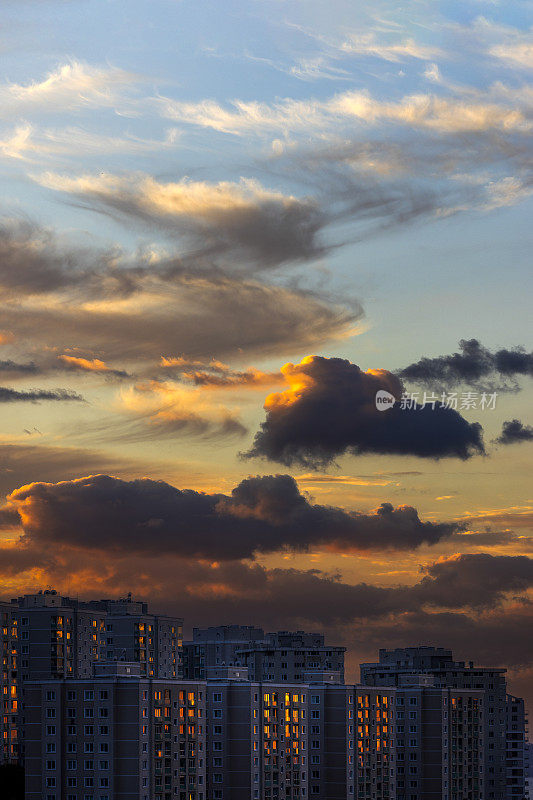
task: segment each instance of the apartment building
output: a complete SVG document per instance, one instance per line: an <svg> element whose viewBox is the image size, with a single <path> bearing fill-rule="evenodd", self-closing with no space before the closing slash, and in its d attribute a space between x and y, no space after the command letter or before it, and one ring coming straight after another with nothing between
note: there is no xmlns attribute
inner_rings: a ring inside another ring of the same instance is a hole
<svg viewBox="0 0 533 800"><path fill-rule="evenodd" d="M1 736L2 748L0 758L0 762L7 763L16 763L19 758L18 725L19 686L18 671L18 621L10 604L6 603L0 603L0 608L2 643L2 713Z"/></svg>
<svg viewBox="0 0 533 800"><path fill-rule="evenodd" d="M184 644L184 675L190 679L205 679L209 667L221 665L247 666L251 681L304 682L310 679L314 673L337 672L339 683L344 683L344 657L346 648L326 645L323 634L281 631L265 634L262 629L249 626L228 625L193 630L193 640Z"/></svg>
<svg viewBox="0 0 533 800"><path fill-rule="evenodd" d="M183 677L192 680L205 680L209 668L224 666L243 666L242 660L238 654L242 648L257 642L263 642L265 635L262 629L251 626L227 625L223 626L213 626L203 629L193 628L193 641L183 642Z"/></svg>
<svg viewBox="0 0 533 800"><path fill-rule="evenodd" d="M206 688L195 683L144 678L140 663L109 662L96 665L93 678L51 680L27 683L26 692L25 752L26 800L113 800L120 798L135 800L206 800L205 707Z"/></svg>
<svg viewBox="0 0 533 800"><path fill-rule="evenodd" d="M529 760L530 747L527 740L528 722L523 699L507 694L506 703L506 774L507 800L521 800L529 795L529 782L528 778L530 765Z"/></svg>
<svg viewBox="0 0 533 800"><path fill-rule="evenodd" d="M24 724L25 688L28 682L60 678L72 679L93 678L94 665L105 660L125 660L138 663L141 673L147 677L176 678L182 674L182 619L150 613L146 603L134 601L130 595L122 600L104 600L87 602L61 595L51 589L32 594L24 595L0 606L2 617L2 762L24 761Z"/></svg>
<svg viewBox="0 0 533 800"><path fill-rule="evenodd" d="M347 686L334 683L287 684L249 681L244 670L218 667L219 678L207 681L156 680L142 676L139 663L106 662L96 665L93 679L66 679L30 682L26 689L26 780L28 800L108 800L122 798L145 800L304 800L314 797L329 800L434 800L484 800L483 691L439 689L422 685L394 688Z"/></svg>
<svg viewBox="0 0 533 800"><path fill-rule="evenodd" d="M26 688L26 796L28 800L106 800L121 798L145 800L270 800L316 797L346 800L347 688L336 684L322 685L254 683L230 669L220 679L202 682L152 679L142 676L139 663L107 662L96 665L93 678L29 682Z"/></svg>
<svg viewBox="0 0 533 800"><path fill-rule="evenodd" d="M413 647L411 648L383 649L379 651L379 662L361 664L361 683L367 685L400 686L418 675L430 676L435 688L459 689L474 691L478 690L484 693L483 733L485 774L484 787L484 800L504 800L507 795L506 741L507 718L506 669L475 667L472 662L455 661L451 650L432 647Z"/></svg>

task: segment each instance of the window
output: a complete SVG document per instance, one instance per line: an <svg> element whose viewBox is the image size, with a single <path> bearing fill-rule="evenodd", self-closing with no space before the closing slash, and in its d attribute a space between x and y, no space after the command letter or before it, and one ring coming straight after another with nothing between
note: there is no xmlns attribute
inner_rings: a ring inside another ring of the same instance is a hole
<svg viewBox="0 0 533 800"><path fill-rule="evenodd" d="M84 691L84 699L85 701L89 701L94 700L94 691L89 689L88 689Z"/></svg>
<svg viewBox="0 0 533 800"><path fill-rule="evenodd" d="M50 742L46 744L46 753L48 754L55 753L56 751L56 746L55 742Z"/></svg>
<svg viewBox="0 0 533 800"><path fill-rule="evenodd" d="M48 736L54 736L56 733L56 729L55 725L48 725L46 729L47 735Z"/></svg>
<svg viewBox="0 0 533 800"><path fill-rule="evenodd" d="M76 691L74 690L69 690L67 693L67 700L70 701L75 701L76 699Z"/></svg>
<svg viewBox="0 0 533 800"><path fill-rule="evenodd" d="M48 719L52 719L56 717L56 709L54 708L47 708L46 712L46 716Z"/></svg>
<svg viewBox="0 0 533 800"><path fill-rule="evenodd" d="M108 698L108 691L106 690L100 690L99 694L100 700L107 700Z"/></svg>
<svg viewBox="0 0 533 800"><path fill-rule="evenodd" d="M46 762L46 766L47 770L55 770L56 768L56 761L54 760L49 760Z"/></svg>
<svg viewBox="0 0 533 800"><path fill-rule="evenodd" d="M47 701L55 701L56 697L56 694L55 690L48 690L46 693L46 697Z"/></svg>
<svg viewBox="0 0 533 800"><path fill-rule="evenodd" d="M220 693L213 693L213 702L222 702L222 694Z"/></svg>

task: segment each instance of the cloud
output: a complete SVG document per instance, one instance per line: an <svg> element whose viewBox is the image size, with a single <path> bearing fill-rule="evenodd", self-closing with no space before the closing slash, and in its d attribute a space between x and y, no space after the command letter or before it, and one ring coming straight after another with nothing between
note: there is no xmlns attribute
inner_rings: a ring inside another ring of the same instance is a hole
<svg viewBox="0 0 533 800"><path fill-rule="evenodd" d="M438 48L417 43L413 38L406 38L400 41L388 42L379 40L374 32L369 32L364 34L352 33L343 43L340 49L343 54L361 56L373 56L394 63L399 63L409 59L414 59L428 61L443 55L443 51Z"/></svg>
<svg viewBox="0 0 533 800"><path fill-rule="evenodd" d="M320 256L326 251L316 237L327 220L315 201L266 189L256 180L241 178L239 182L206 183L187 179L172 183L162 183L147 175L116 176L112 175L84 176L75 178L47 173L37 179L42 185L83 198L98 208L103 208L149 225L155 225L174 236L184 238L188 245L211 257L225 253L229 254L237 252L248 265L251 258L261 267L268 268L289 261L311 260Z"/></svg>
<svg viewBox="0 0 533 800"><path fill-rule="evenodd" d="M179 135L175 128L168 129L163 140L151 140L128 135L120 137L102 134L76 126L70 126L63 128L39 128L29 123L20 123L0 141L0 153L9 158L42 164L43 159L54 159L58 157L78 157L82 151L84 156L107 154L131 154L136 155L158 151L174 147L179 139Z"/></svg>
<svg viewBox="0 0 533 800"><path fill-rule="evenodd" d="M498 25L482 18L477 21L477 30L494 41L488 47L488 54L516 69L529 70L533 69L533 28L522 30L504 25Z"/></svg>
<svg viewBox="0 0 533 800"><path fill-rule="evenodd" d="M121 393L120 406L134 419L134 423L117 424L114 419L103 433L106 438L116 438L126 441L139 441L161 437L167 438L176 435L192 435L212 438L245 435L247 430L239 418L238 413L207 397L204 392L167 381L151 380L130 387Z"/></svg>
<svg viewBox="0 0 533 800"><path fill-rule="evenodd" d="M287 98L271 105L261 102L235 100L226 108L211 99L193 103L161 98L160 109L163 116L173 120L239 136L252 134L269 136L273 132L315 134L343 124L372 124L388 123L444 134L485 132L490 131L528 133L533 125L520 109L487 100L486 95L477 97L472 92L468 98L445 97L435 94L419 94L407 95L397 101L378 100L366 91L352 90L336 94L326 100L298 100Z"/></svg>
<svg viewBox="0 0 533 800"><path fill-rule="evenodd" d="M33 111L50 113L113 108L120 103L125 102L125 97L140 77L116 67L92 65L78 61L72 61L58 67L47 74L43 80L26 84L6 83L0 86L0 118L20 117Z"/></svg>
<svg viewBox="0 0 533 800"><path fill-rule="evenodd" d="M53 233L27 223L6 223L0 230L0 287L3 293L3 325L15 334L20 341L34 342L60 352L76 346L84 353L96 353L103 362L160 360L161 353L187 353L189 358L201 359L249 354L270 354L296 351L329 340L351 336L363 312L356 300L344 306L304 289L285 287L242 276L231 276L205 262L186 265L178 258L151 251L128 254L118 249L105 251L75 247L59 240Z"/></svg>
<svg viewBox="0 0 533 800"><path fill-rule="evenodd" d="M501 434L496 440L497 443L505 445L529 441L533 441L533 426L525 425L518 419L514 419L509 421L504 421Z"/></svg>
<svg viewBox="0 0 533 800"><path fill-rule="evenodd" d="M0 403L23 402L30 402L34 403L44 401L70 401L85 402L82 396L73 391L65 389L48 390L40 389L33 389L26 391L20 391L7 387L0 387Z"/></svg>
<svg viewBox="0 0 533 800"><path fill-rule="evenodd" d="M39 368L35 362L28 362L22 363L14 361L11 359L0 361L0 373L18 374L19 375L25 376L29 374L36 374L40 372Z"/></svg>
<svg viewBox="0 0 533 800"><path fill-rule="evenodd" d="M6 510L19 513L24 531L23 544L55 545L158 555L173 554L182 558L197 558L223 561L252 558L255 554L287 550L306 552L311 546L338 551L395 550L411 550L425 544L435 544L461 529L461 524L422 522L414 508L408 506L396 508L386 502L373 514L362 514L310 503L299 491L294 479L286 475L254 477L243 480L229 495L203 493L192 490L180 490L164 482L145 479L126 481L103 475L55 483L32 483L13 491L8 498Z"/></svg>
<svg viewBox="0 0 533 800"><path fill-rule="evenodd" d="M533 353L527 353L523 348L503 349L492 352L481 344L476 338L469 340L460 340L459 345L460 352L431 358L423 358L398 372L399 376L410 383L417 383L442 387L454 387L460 384L480 387L485 379L497 377L501 380L507 378L514 379L518 376L533 376ZM499 386L501 392L505 387Z"/></svg>
<svg viewBox="0 0 533 800"><path fill-rule="evenodd" d="M195 360L180 356L178 357L161 357L161 365L164 370L178 375L180 379L206 389L252 389L282 382L283 378L280 372L265 372L252 367L241 370L232 369L229 365L214 359L207 361Z"/></svg>
<svg viewBox="0 0 533 800"><path fill-rule="evenodd" d="M66 368L75 371L94 373L99 373L115 377L122 378L128 377L128 373L122 370L113 369L102 360L95 358L90 359L62 354L57 357Z"/></svg>
<svg viewBox="0 0 533 800"><path fill-rule="evenodd" d="M298 464L314 468L328 465L339 455L368 453L410 455L429 458L456 457L464 459L484 452L480 425L469 423L455 411L438 405L415 409L401 408L399 401L403 390L398 378L385 370L370 370L365 372L345 359L308 356L298 364L287 364L281 369L289 388L282 392L269 395L265 402L266 417L247 457L264 457L287 465ZM375 400L378 390L384 390L397 399L389 410L377 411Z"/></svg>

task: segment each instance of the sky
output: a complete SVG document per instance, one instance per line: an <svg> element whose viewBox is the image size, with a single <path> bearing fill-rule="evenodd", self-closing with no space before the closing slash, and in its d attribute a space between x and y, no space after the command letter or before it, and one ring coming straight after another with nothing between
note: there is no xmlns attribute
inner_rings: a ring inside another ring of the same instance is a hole
<svg viewBox="0 0 533 800"><path fill-rule="evenodd" d="M459 658L508 668L512 691L533 700L532 604L533 570L531 279L532 226L533 4L527 0L368 2L336 0L5 0L0 38L0 216L0 594L6 598L47 586L89 598L132 593L196 626L234 622L276 629L318 630L348 649L348 675L355 681L358 662L374 660L379 647L427 644L452 647ZM378 408L377 393L391 401Z"/></svg>

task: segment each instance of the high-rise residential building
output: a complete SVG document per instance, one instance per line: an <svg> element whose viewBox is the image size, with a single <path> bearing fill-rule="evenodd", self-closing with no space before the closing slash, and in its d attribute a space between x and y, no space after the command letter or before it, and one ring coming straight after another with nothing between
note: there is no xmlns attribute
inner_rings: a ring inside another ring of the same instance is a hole
<svg viewBox="0 0 533 800"><path fill-rule="evenodd" d="M9 603L0 603L0 609L2 644L2 716L1 735L2 747L0 757L0 763L16 763L19 758L18 727L19 682L18 675L18 621L12 607Z"/></svg>
<svg viewBox="0 0 533 800"><path fill-rule="evenodd" d="M92 601L86 604L93 611L102 611L105 615L105 658L111 660L118 658L122 660L139 662L141 666L141 674L151 677L166 678L175 678L182 676L182 633L183 619L149 612L147 603L133 600L129 594L125 599Z"/></svg>
<svg viewBox="0 0 533 800"><path fill-rule="evenodd" d="M184 644L184 675L191 679L205 679L208 668L222 664L248 667L250 681L302 682L311 680L314 673L337 672L339 683L344 683L344 657L346 648L326 645L323 634L281 631L265 634L262 629L246 626L229 625L193 630L193 641Z"/></svg>
<svg viewBox="0 0 533 800"><path fill-rule="evenodd" d="M226 625L222 626L213 626L203 629L193 628L193 641L183 642L183 674L187 679L206 680L208 668L223 666L243 666L242 660L237 653L244 647L250 644L263 641L265 636L263 629L251 626Z"/></svg>
<svg viewBox="0 0 533 800"><path fill-rule="evenodd" d="M28 800L311 800L523 800L527 795L526 717L522 700L506 693L505 669L481 668L455 660L451 651L443 648L422 647L381 650L378 663L361 664L361 685L344 685L344 648L328 645L321 634L294 632L265 633L259 627L231 625L194 630L193 641L185 644L184 672L182 676L182 620L151 613L147 605L131 598L85 602L49 590L1 604L3 657L2 760L24 762Z"/></svg>
<svg viewBox="0 0 533 800"><path fill-rule="evenodd" d="M527 740L527 717L523 699L507 694L506 711L507 720L506 729L506 774L507 800L522 800L529 795L529 783L528 779L529 769L529 748Z"/></svg>
<svg viewBox="0 0 533 800"><path fill-rule="evenodd" d="M171 678L180 677L182 670L182 619L150 613L146 603L134 601L130 595L122 600L104 600L87 602L61 595L52 589L34 593L1 604L3 661L2 680L3 711L2 720L2 761L24 761L24 693L27 682L60 678L75 679L92 678L95 664L108 660L126 660L139 663L142 674L148 677Z"/></svg>
<svg viewBox="0 0 533 800"><path fill-rule="evenodd" d="M141 676L139 663L105 662L95 665L94 678L52 680L29 683L26 689L26 800L109 800L124 797L133 800L305 800L316 797L322 800L480 800L484 799L483 691L438 689L424 684L384 688L322 683L249 682L245 668L218 667L219 678L207 681L159 680Z"/></svg>
<svg viewBox="0 0 533 800"><path fill-rule="evenodd" d="M507 795L507 773L506 762L507 740L507 695L505 669L476 667L472 662L454 661L451 650L433 647L410 647L389 650L383 649L379 651L379 662L361 664L361 683L366 685L401 686L417 675L431 676L435 688L478 690L484 693L483 738L485 770L484 789L484 800L504 800Z"/></svg>
<svg viewBox="0 0 533 800"><path fill-rule="evenodd" d="M254 642L237 650L237 655L249 670L250 678L260 681L274 680L279 681L309 681L314 673L333 672L338 673L338 683L344 683L344 659L346 647L326 645L322 634L313 633L281 631L267 634L262 642Z"/></svg>
<svg viewBox="0 0 533 800"><path fill-rule="evenodd" d="M206 686L193 683L142 677L140 663L108 662L95 666L94 677L29 682L26 689L26 755L25 762L26 800L114 800L120 798L133 800L207 800L205 726Z"/></svg>
<svg viewBox="0 0 533 800"><path fill-rule="evenodd" d="M232 668L220 669L220 679L201 682L146 678L140 674L139 664L115 662L96 664L94 678L49 680L28 683L26 690L26 800L109 800L123 797L132 800L295 800L311 797L347 800L347 687L338 685L257 683L248 681L246 674Z"/></svg>

